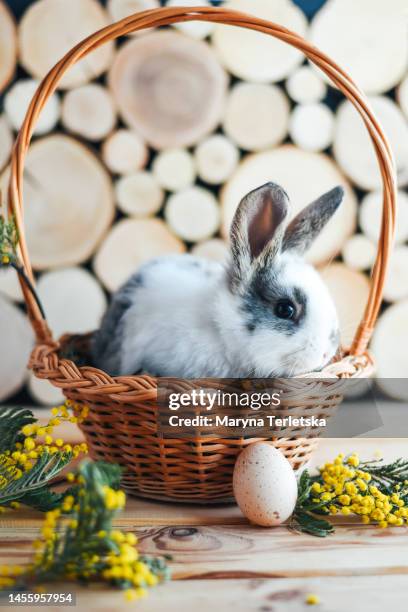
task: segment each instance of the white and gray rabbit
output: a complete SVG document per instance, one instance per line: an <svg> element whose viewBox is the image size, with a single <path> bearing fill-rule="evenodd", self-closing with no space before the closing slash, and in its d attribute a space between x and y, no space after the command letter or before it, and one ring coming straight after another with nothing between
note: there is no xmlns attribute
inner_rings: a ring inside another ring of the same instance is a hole
<svg viewBox="0 0 408 612"><path fill-rule="evenodd" d="M94 364L112 375L127 375L145 371L153 375L190 378L209 377L255 377L292 376L321 368L332 359L338 348L339 338L338 321L335 306L319 274L301 258L335 212L343 199L343 188L336 187L307 206L289 223L289 200L285 191L276 184L268 183L246 195L239 205L232 223L230 237L230 261L225 265L187 255L175 255L155 259L142 266L116 294L93 340Z"/></svg>

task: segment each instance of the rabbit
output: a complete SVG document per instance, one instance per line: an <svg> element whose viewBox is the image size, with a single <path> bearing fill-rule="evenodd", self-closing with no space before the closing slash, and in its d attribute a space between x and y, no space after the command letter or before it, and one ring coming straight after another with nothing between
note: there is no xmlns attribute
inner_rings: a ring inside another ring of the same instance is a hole
<svg viewBox="0 0 408 612"><path fill-rule="evenodd" d="M303 255L339 207L344 195L343 189L338 186L311 203L289 222L290 201L284 189L270 182L246 194L240 203L234 216L230 232L230 258L226 265L187 254L166 256L152 260L141 267L115 295L92 342L94 364L111 375L130 375L143 372L158 376L190 378L291 377L323 368L335 355L339 346L339 326L335 306L318 272L303 260Z"/></svg>

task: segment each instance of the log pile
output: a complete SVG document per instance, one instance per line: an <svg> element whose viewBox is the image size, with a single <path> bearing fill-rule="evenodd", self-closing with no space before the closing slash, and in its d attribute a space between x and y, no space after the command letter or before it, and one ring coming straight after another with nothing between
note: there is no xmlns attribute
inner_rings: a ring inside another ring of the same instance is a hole
<svg viewBox="0 0 408 612"><path fill-rule="evenodd" d="M38 281L38 289L54 334L86 331L97 326L110 296L142 262L162 254L190 251L199 256L226 262L229 226L238 202L247 191L269 180L282 184L289 193L295 213L324 191L340 183L346 191L345 201L307 255L318 268L337 302L344 344L349 344L365 303L379 234L382 199L380 177L367 133L355 110L297 50L280 42L247 30L202 22L184 22L162 30L139 33L99 48L68 72L46 106L37 125L24 176L28 243ZM408 42L406 34L406 0L358 0L329 0L309 23L293 0L227 0L226 5L275 21L303 35L339 62L364 89L391 142L398 170L399 202L396 244L385 292L384 308L371 346L378 363L378 383L391 397L399 394L383 377L408 377L408 359L403 337L408 327ZM159 7L159 0L34 0L17 25L5 1L0 0L0 91L4 96L0 117L0 190L6 192L12 144L39 81L63 54L85 36L134 12ZM34 401L47 404L59 402L61 395L48 383L36 380L25 369L33 338L22 312L22 295L13 270L0 272L0 329L10 360L0 360L0 400L9 399L25 385ZM168 0L167 5L209 5L208 0Z"/></svg>

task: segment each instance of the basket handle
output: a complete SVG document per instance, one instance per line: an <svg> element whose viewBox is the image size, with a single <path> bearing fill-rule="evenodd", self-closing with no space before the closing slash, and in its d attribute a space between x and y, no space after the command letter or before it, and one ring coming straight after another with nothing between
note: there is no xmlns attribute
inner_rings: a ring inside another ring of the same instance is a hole
<svg viewBox="0 0 408 612"><path fill-rule="evenodd" d="M357 109L368 131L374 148L381 173L383 188L383 207L382 222L376 258L372 271L370 291L362 319L356 331L350 353L357 356L363 354L371 337L381 304L386 273L393 241L396 215L396 175L393 157L388 141L365 96L353 81L333 60L297 34L279 25L257 17L226 8L204 7L173 7L155 9L141 12L110 25L91 35L79 43L54 66L41 82L28 108L25 119L17 138L12 155L8 198L9 212L14 214L20 237L19 253L26 275L34 286L34 279L25 237L23 211L23 172L26 155L39 114L54 91L65 72L82 58L105 43L133 32L147 28L163 26L179 22L198 20L237 26L268 34L302 51L310 61L320 68ZM37 344L54 344L53 337L32 294L23 283L23 291L29 317L36 335Z"/></svg>

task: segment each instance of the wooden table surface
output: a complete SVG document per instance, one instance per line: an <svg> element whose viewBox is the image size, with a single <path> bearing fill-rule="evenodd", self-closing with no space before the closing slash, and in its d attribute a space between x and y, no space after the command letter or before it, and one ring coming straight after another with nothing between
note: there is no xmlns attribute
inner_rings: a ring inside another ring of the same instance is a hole
<svg viewBox="0 0 408 612"><path fill-rule="evenodd" d="M284 526L268 529L249 525L236 506L226 505L213 507L164 504L129 497L127 507L116 523L122 529L135 532L139 539L139 551L151 555L167 553L173 555L172 568L173 580L151 590L146 599L130 603L125 602L123 594L104 588L74 588L67 584L52 586L52 592L75 591L77 596L76 611L115 611L119 610L196 612L232 610L236 611L285 612L315 609L327 612L383 612L386 608L397 612L407 610L406 595L408 591L408 528L388 528L384 530L360 524L345 517L337 523L336 534L323 539L291 532ZM36 537L42 517L39 513L22 512L3 515L0 522L0 563L23 563L29 559L32 540ZM407 440L389 440L350 439L344 440L322 440L313 461L316 466L340 452L358 451L363 458L372 458L375 452L381 451L387 460L407 455ZM304 602L308 593L318 594L321 603L313 608ZM68 609L51 606L51 610Z"/></svg>

